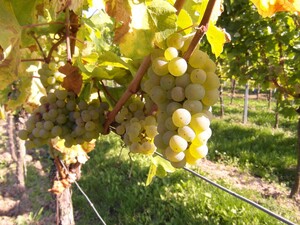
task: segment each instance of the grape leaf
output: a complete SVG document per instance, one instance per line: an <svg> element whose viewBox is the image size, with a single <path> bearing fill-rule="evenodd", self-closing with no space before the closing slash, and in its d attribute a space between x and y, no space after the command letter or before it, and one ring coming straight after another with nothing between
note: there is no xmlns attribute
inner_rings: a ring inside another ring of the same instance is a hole
<svg viewBox="0 0 300 225"><path fill-rule="evenodd" d="M152 162L149 168L149 170L146 182L146 186L150 185L152 182L152 181L156 174L157 168L156 164Z"/></svg>
<svg viewBox="0 0 300 225"><path fill-rule="evenodd" d="M222 53L224 44L225 44L226 40L226 36L223 30L217 27L210 21L206 35L207 37L207 39L211 46L212 50L212 51L215 55L217 57Z"/></svg>
<svg viewBox="0 0 300 225"><path fill-rule="evenodd" d="M33 24L35 21L36 17L35 12L36 14L36 8L37 0L26 1L22 0L12 0L10 2L17 20L20 25L26 25Z"/></svg>
<svg viewBox="0 0 300 225"><path fill-rule="evenodd" d="M127 0L107 0L105 1L106 5L106 12L112 17L116 20L116 27L114 39L115 42L119 42L122 38L129 30L129 25L131 21L131 9L129 4Z"/></svg>
<svg viewBox="0 0 300 225"><path fill-rule="evenodd" d="M67 63L63 66L59 68L59 72L60 72L66 75L66 76L63 80L62 85L67 91L71 91L77 94L79 94L80 91L82 86L83 81L82 80L82 76L79 72L79 68L75 66L73 66Z"/></svg>
<svg viewBox="0 0 300 225"><path fill-rule="evenodd" d="M296 12L300 13L300 1L298 0L294 1L292 0L286 1L276 0L272 1L268 0L251 0L251 1L257 8L259 14L263 17L270 17L276 13L277 12L283 11L288 12Z"/></svg>
<svg viewBox="0 0 300 225"><path fill-rule="evenodd" d="M185 9L182 9L179 14L178 16L178 20L177 24L179 28L179 30L184 30L182 31L186 34L190 34L192 31L193 21L191 17Z"/></svg>

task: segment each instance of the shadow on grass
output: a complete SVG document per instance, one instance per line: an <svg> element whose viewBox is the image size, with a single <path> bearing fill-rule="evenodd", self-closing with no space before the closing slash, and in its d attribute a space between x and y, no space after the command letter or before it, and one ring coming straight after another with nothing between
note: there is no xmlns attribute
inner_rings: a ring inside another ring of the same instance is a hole
<svg viewBox="0 0 300 225"><path fill-rule="evenodd" d="M295 176L296 170L296 137L288 137L284 135L284 133L276 132L272 133L270 129L248 127L248 126L229 124L223 121L215 120L212 125L213 134L209 142L210 151L208 156L212 160L218 160L226 155L225 160L232 161L237 158L237 163L242 167L247 168L253 175L264 178L286 183L290 186Z"/></svg>

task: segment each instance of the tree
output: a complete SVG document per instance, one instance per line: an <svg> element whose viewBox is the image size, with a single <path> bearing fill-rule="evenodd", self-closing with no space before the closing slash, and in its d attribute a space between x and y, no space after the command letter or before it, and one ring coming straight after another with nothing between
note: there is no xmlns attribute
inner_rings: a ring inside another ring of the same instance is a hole
<svg viewBox="0 0 300 225"><path fill-rule="evenodd" d="M32 114L25 123L26 129L19 131L19 138L26 140L26 148L35 148L45 145L50 145L50 153L57 169L57 176L50 191L58 195L60 215L59 224L73 224L71 197L69 190L73 182L80 177L80 168L88 159L88 154L94 147L94 141L101 134L112 132L119 134L132 153L140 153L152 156L155 151L162 153L170 162L159 160L154 157L148 178L149 184L153 175L165 176L167 171L182 167L187 163L196 165L208 152L206 144L211 134L209 126L211 116L210 107L218 101L220 81L216 73L216 65L210 57L219 57L226 41L226 32L215 25L222 9L220 1L208 0L200 2L178 0L172 5L169 1L159 0L141 2L129 1L104 1L96 4L96 1L49 1L37 0L28 2L20 0L7 1L0 0L0 25L4 32L0 40L0 85L1 103L5 104L6 110L17 113L25 109ZM248 71L245 65L248 52L238 56L239 52L235 49L230 59L236 58L243 71ZM211 47L209 55L203 51L204 47L199 50L200 42L205 33Z"/></svg>

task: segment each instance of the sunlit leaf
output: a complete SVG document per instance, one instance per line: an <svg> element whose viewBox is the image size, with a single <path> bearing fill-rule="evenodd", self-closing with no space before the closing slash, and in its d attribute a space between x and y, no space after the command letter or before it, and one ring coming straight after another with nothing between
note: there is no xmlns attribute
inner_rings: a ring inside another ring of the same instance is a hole
<svg viewBox="0 0 300 225"><path fill-rule="evenodd" d="M206 34L207 36L208 42L210 43L212 50L212 51L215 55L217 57L222 53L223 49L223 47L226 41L226 37L224 31L221 29L217 27L211 22L210 21L209 26Z"/></svg>
<svg viewBox="0 0 300 225"><path fill-rule="evenodd" d="M146 186L150 185L152 182L152 181L156 174L157 168L157 167L154 163L150 163L152 164L150 165L148 174L146 182Z"/></svg>

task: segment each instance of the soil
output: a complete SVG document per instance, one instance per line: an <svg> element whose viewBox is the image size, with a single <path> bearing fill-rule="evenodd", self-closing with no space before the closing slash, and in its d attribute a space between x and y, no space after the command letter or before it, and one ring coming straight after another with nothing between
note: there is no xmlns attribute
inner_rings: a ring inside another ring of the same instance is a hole
<svg viewBox="0 0 300 225"><path fill-rule="evenodd" d="M0 225L13 225L22 221L22 224L33 224L42 225L55 224L55 208L54 204L41 197L35 200L47 213L47 216L40 221L39 220L36 207L29 197L33 191L33 187L28 188L24 191L18 189L17 180L15 174L16 168L16 164L12 157L11 153L7 150L4 137L6 135L1 135L0 142L0 195ZM289 188L265 181L260 178L254 177L247 173L241 171L235 167L205 160L201 166L200 170L210 179L216 181L220 180L224 181L232 187L236 189L244 189L253 190L260 193L260 195L266 198L273 198L278 205L283 205L287 208L296 210L299 219L300 217L300 199L299 195L292 199L288 197L289 193ZM40 160L35 155L33 152L29 152L26 156L26 165L34 168L39 176L45 177L47 174ZM40 182L41 189L46 190L49 188L49 183ZM5 129L5 124L0 121L0 134L2 134Z"/></svg>

